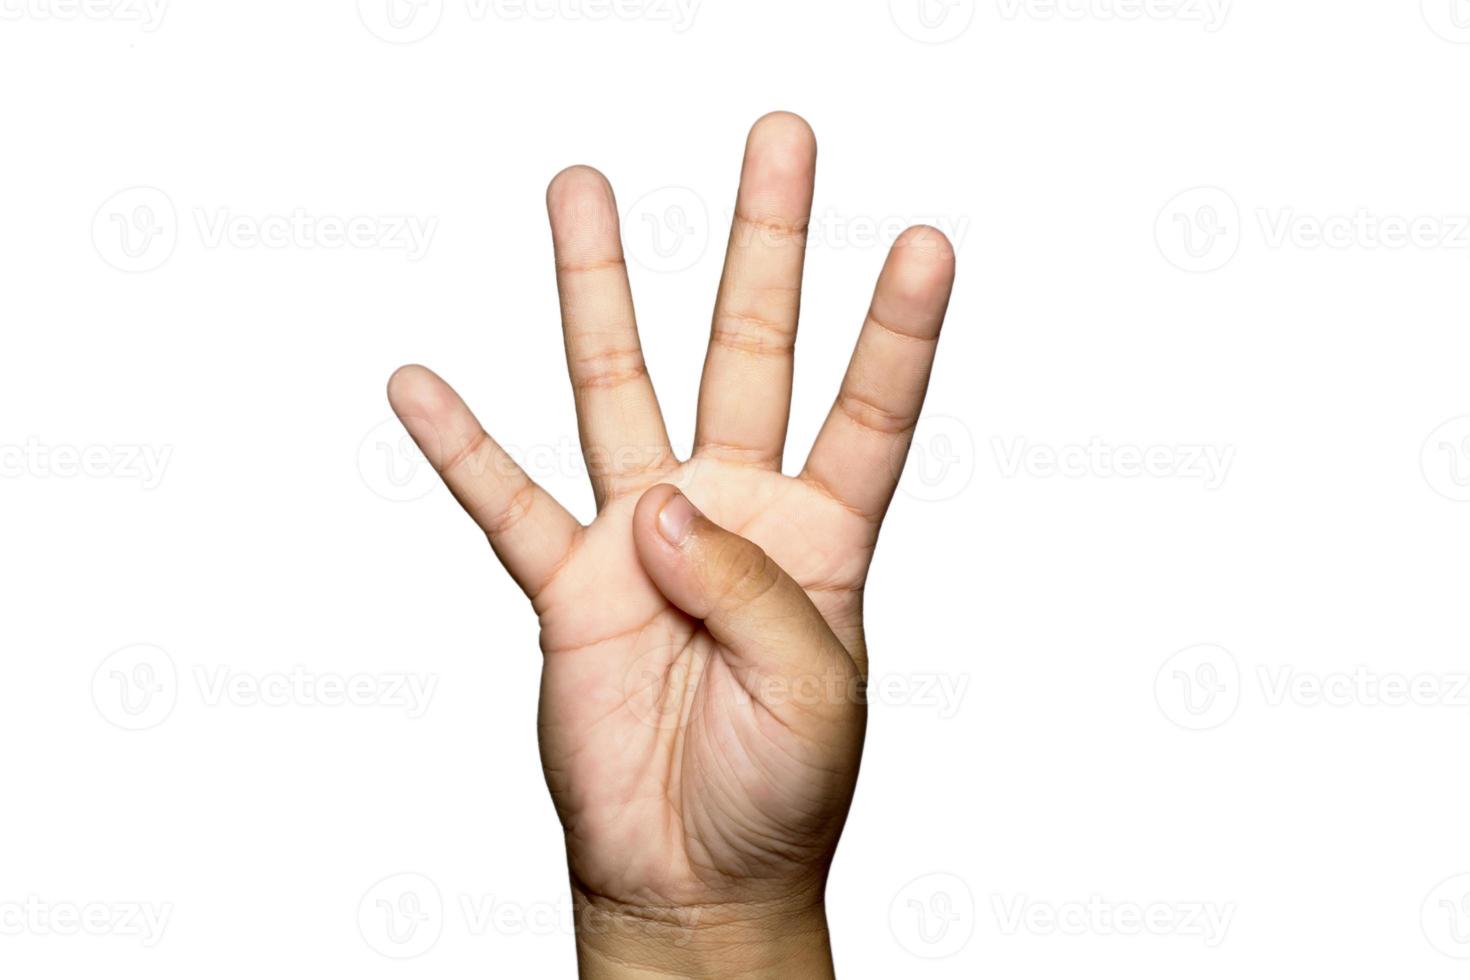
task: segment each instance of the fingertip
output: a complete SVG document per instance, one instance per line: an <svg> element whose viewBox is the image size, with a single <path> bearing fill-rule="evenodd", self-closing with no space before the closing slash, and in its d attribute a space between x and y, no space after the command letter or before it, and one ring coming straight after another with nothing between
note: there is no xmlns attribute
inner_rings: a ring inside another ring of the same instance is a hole
<svg viewBox="0 0 1470 980"><path fill-rule="evenodd" d="M667 502L680 492L671 484L657 484L643 493L635 507L633 518L635 537L640 540L661 540L658 529L658 517Z"/></svg>
<svg viewBox="0 0 1470 980"><path fill-rule="evenodd" d="M909 227L895 239L894 250L899 250L912 261L935 267L941 270L954 267L956 257L954 247L947 235L937 228L930 225L921 224Z"/></svg>
<svg viewBox="0 0 1470 980"><path fill-rule="evenodd" d="M747 165L758 167L764 174L776 179L785 179L808 176L814 169L817 148L814 130L803 117L787 111L777 111L764 115L754 123L748 136L746 149Z"/></svg>
<svg viewBox="0 0 1470 980"><path fill-rule="evenodd" d="M401 365L389 377L386 387L388 399L395 408L407 404L414 394L422 390L430 381L440 381L437 375L425 366L415 363Z"/></svg>
<svg viewBox="0 0 1470 980"><path fill-rule="evenodd" d="M560 172L549 184L547 192L547 210L559 268L597 265L621 259L622 254L616 201L609 181L601 172L587 165L575 165Z"/></svg>
<svg viewBox="0 0 1470 980"><path fill-rule="evenodd" d="M467 413L454 390L433 371L419 364L406 364L394 371L387 382L387 397L395 415L429 460L438 461L444 458L444 447L449 444L447 434L466 424L461 417Z"/></svg>
<svg viewBox="0 0 1470 980"><path fill-rule="evenodd" d="M595 168L584 164L577 164L565 168L554 176L547 186L546 197L548 210L555 214L580 202L608 200L612 198L612 187L607 177Z"/></svg>
<svg viewBox="0 0 1470 980"><path fill-rule="evenodd" d="M795 146L806 146L815 147L816 140L813 128L805 118L793 112L785 110L776 110L765 114L753 123L748 137L750 141L773 142L783 143Z"/></svg>
<svg viewBox="0 0 1470 980"><path fill-rule="evenodd" d="M883 293L885 301L895 303L907 308L925 308L948 296L955 277L955 252L947 236L933 226L921 225L906 229L894 243L884 275Z"/></svg>

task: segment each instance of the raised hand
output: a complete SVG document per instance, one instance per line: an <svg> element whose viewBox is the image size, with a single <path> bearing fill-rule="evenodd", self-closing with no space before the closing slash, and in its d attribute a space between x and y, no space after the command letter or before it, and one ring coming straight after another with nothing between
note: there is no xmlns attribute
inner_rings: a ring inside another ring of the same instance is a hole
<svg viewBox="0 0 1470 980"><path fill-rule="evenodd" d="M841 390L801 473L791 478L781 472L816 151L811 129L797 116L776 112L757 121L750 134L701 387L693 454L676 459L641 353L611 187L597 171L574 166L555 177L547 193L569 371L598 514L584 527L515 465L448 385L424 367L404 366L388 383L393 409L532 602L541 622L540 748L547 781L565 832L584 977L830 976L823 898L826 876L854 789L866 718L861 686L867 670L861 603L867 568L919 414L954 275L954 250L934 228L912 227L897 240L883 269Z"/></svg>

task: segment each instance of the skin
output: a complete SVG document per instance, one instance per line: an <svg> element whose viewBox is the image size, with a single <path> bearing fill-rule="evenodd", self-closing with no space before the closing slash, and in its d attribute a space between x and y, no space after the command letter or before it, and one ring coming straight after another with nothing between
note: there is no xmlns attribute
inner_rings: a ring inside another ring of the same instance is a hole
<svg viewBox="0 0 1470 980"><path fill-rule="evenodd" d="M781 473L816 150L811 128L795 114L773 112L751 128L702 382L694 451L687 461L675 458L640 350L612 190L598 171L574 166L555 177L547 193L569 370L599 513L584 527L514 465L446 382L422 366L401 367L388 383L393 409L530 599L540 619L544 661L539 720L542 765L565 835L577 920L580 973L589 978L832 976L823 898L825 882L855 786L865 723L862 683L869 663L862 625L863 588L879 531L918 418L954 276L954 249L939 231L921 226L906 230L890 251L838 398L800 474Z"/></svg>

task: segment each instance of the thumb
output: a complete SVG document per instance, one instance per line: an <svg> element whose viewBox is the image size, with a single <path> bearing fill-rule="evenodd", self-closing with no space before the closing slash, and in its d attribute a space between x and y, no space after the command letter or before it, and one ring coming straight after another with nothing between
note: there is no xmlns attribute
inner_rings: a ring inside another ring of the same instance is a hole
<svg viewBox="0 0 1470 980"><path fill-rule="evenodd" d="M643 568L666 598L686 613L703 621L713 637L731 651L740 666L750 668L760 679L778 679L790 685L854 684L859 675L854 662L802 588L756 544L709 521L682 493L664 483L645 491L633 515L634 540ZM831 688L809 688L814 692Z"/></svg>

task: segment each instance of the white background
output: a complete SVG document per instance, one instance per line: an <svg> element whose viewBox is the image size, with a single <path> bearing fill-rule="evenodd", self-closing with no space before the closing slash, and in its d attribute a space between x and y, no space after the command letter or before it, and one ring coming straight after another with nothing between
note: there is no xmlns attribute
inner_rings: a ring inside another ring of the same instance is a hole
<svg viewBox="0 0 1470 980"><path fill-rule="evenodd" d="M563 364L542 189L568 163L598 165L619 191L646 354L675 439L686 443L746 127L770 108L804 113L822 145L788 466L798 467L840 379L888 239L909 221L937 223L956 240L960 275L913 464L884 529L867 601L876 697L860 789L829 891L839 973L848 978L1369 976L1462 977L1470 947L1466 673L1470 471L1466 85L1470 72L1470 7L1463 0L1209 3L1204 0L972 0L830 3L706 0L692 10L641 0L599 19L590 8L431 2L395 30L383 2L170 2L153 21L133 1L1 0L3 345L0 349L0 583L7 619L0 719L6 762L0 813L0 974L39 978L570 976L573 962L562 847L535 753L536 620L470 523L403 449L382 385L402 361L434 365L553 492L590 518ZM337 704L273 683L292 676L368 684L367 704ZM382 900L408 912L421 908L417 932L385 933ZM392 687L409 674L432 690L416 707ZM355 243L329 248L333 224L357 218ZM139 906L167 919L161 936L130 920ZM67 926L68 909L97 917L94 936ZM394 230L405 218L430 231L417 247Z"/></svg>

